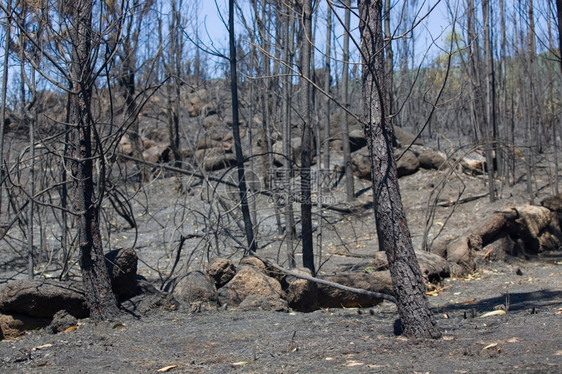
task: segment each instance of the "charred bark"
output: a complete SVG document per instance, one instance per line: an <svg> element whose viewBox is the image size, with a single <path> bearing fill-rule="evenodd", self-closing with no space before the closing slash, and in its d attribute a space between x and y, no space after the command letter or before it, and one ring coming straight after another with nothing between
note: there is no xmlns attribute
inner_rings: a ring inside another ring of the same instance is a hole
<svg viewBox="0 0 562 374"><path fill-rule="evenodd" d="M71 30L73 44L72 53L71 72L70 123L73 128L70 147L71 155L71 167L74 184L74 209L76 213L80 253L80 262L86 299L90 310L90 317L95 320L103 320L110 319L118 314L118 308L116 298L112 291L110 280L104 257L101 237L99 217L101 194L94 196L94 176L93 171L94 163L92 134L94 125L90 110L93 80L92 63L90 58L92 31L92 2L88 0L79 0L74 3L72 8L73 26ZM103 157L98 157L99 162L103 164Z"/></svg>
<svg viewBox="0 0 562 374"><path fill-rule="evenodd" d="M396 299L404 335L419 338L439 338L441 334L430 309L425 293L425 287L420 268L415 255L399 189L397 172L392 147L392 129L386 118L384 101L386 96L385 91L383 43L382 18L382 0L359 0L361 44L361 51L363 58L363 93L367 120L364 128L370 150L374 207L379 245L380 249L386 251Z"/></svg>

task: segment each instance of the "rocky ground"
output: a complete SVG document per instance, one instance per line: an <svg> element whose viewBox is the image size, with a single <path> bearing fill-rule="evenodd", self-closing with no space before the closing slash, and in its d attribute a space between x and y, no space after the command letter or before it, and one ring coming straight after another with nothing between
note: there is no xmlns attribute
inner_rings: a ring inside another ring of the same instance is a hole
<svg viewBox="0 0 562 374"><path fill-rule="evenodd" d="M20 338L0 342L0 369L7 373L128 373L149 372L204 373L360 373L483 373L498 372L521 373L559 373L562 367L562 275L560 271L562 253L558 252L529 261L516 260L511 263L495 263L481 267L478 272L463 278L449 278L442 283L439 291L429 297L443 335L442 340L422 341L403 338L395 330L398 325L396 307L389 302L367 309L325 309L310 313L251 312L232 309L190 314L183 312L161 312L137 319L124 315L117 321L96 324L86 319L80 321L76 330L51 335L43 331L32 331ZM485 317L485 312L505 310L505 314Z"/></svg>
<svg viewBox="0 0 562 374"><path fill-rule="evenodd" d="M0 371L14 373L40 372L49 373L127 373L150 372L205 373L241 372L246 373L360 373L482 373L497 372L530 373L559 373L562 369L562 331L559 326L562 318L562 251L551 251L538 256L488 261L483 252L477 254L477 270L461 277L451 276L434 285L428 296L444 338L434 341L421 341L400 337L396 307L387 301L371 308L321 309L311 313L247 311L232 307L194 312L184 309L173 311L155 311L139 318L125 314L113 322L94 323L88 319L80 319L75 329L52 335L44 329L30 331L17 338L0 341ZM364 270L373 264L368 257L376 247L368 184L364 183L357 204L362 210L347 215L327 209L324 232L323 263L320 273ZM136 246L141 262L138 272L157 284L169 273L176 253L171 239L163 237L161 228L174 212L161 186L175 182L163 179L149 188L152 203L159 202L159 208L138 218L148 223L140 230ZM445 204L437 209L429 238L437 236L439 226L447 227L439 237L463 235L486 216L509 207L525 204L524 186L517 185L503 191L502 199L492 205L483 197L460 204L450 216L452 207ZM422 171L401 179L402 193L416 248L421 245L430 194L445 176L442 171ZM462 196L484 196L486 189L483 178L462 175L462 184L467 186ZM262 245L261 254L273 260L283 260L281 247L272 234L270 242ZM181 260L182 271L205 262L206 256L192 247L183 256L192 255L191 261ZM264 227L260 234L263 242L269 232L275 232L271 212L264 208L261 213ZM441 203L458 197L457 181L450 181L438 199ZM114 231L112 239L116 246L126 246L132 231L122 228ZM548 194L548 187L544 187L537 201Z"/></svg>

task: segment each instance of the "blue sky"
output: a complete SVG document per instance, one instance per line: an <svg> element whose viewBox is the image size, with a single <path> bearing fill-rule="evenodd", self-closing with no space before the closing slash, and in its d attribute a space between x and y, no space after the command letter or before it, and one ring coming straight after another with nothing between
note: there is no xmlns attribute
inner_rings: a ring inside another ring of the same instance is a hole
<svg viewBox="0 0 562 374"><path fill-rule="evenodd" d="M223 50L227 47L228 43L226 27L220 17L218 12L221 12L226 23L228 15L228 0L206 0L200 2L200 9L201 21L199 27L200 33L200 37L207 45L212 41L213 46ZM432 38L440 41L445 34L450 31L450 23L447 18L447 13L445 5L445 1L422 1L417 1L420 14L425 14L436 2L438 5L433 11L430 17L418 27L418 32L421 36L417 41L417 48L421 50L431 43ZM358 38L357 21L356 17L352 17L352 26L356 38ZM317 35L320 44L323 49L324 36ZM395 9L402 6L402 1L394 1ZM340 27L336 32L336 36L341 36L343 32ZM324 26L319 25L319 32L322 33ZM238 32L242 31L242 27L237 24ZM320 1L321 6L325 6L326 1ZM241 1L242 5L247 1ZM333 21L337 24L337 20Z"/></svg>

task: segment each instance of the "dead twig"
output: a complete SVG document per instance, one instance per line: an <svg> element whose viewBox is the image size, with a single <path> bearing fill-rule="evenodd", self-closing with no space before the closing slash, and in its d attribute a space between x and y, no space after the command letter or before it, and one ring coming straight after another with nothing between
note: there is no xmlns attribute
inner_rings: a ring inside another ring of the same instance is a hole
<svg viewBox="0 0 562 374"><path fill-rule="evenodd" d="M487 196L489 195L489 193L485 193L479 195L471 196L453 201L452 200L448 200L437 203L437 206L442 207L449 207L454 205L458 205L474 201Z"/></svg>

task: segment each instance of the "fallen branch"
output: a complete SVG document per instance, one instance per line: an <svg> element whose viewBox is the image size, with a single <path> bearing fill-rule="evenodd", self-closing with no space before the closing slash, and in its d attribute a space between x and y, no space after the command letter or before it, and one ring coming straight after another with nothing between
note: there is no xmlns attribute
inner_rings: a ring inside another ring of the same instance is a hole
<svg viewBox="0 0 562 374"><path fill-rule="evenodd" d="M362 289L341 285L341 284L301 274L291 271L269 261L259 257L254 254L253 256L257 258L266 264L266 265L271 267L288 275L298 278L335 288L350 292L368 296L370 297L383 299L391 302L396 304L396 300L394 296L378 292L370 291Z"/></svg>
<svg viewBox="0 0 562 374"><path fill-rule="evenodd" d="M453 201L449 201L449 200L437 203L437 206L444 207L449 207L454 205L458 205L474 201L484 197L488 196L488 192L484 194L476 195L475 196L471 196Z"/></svg>

